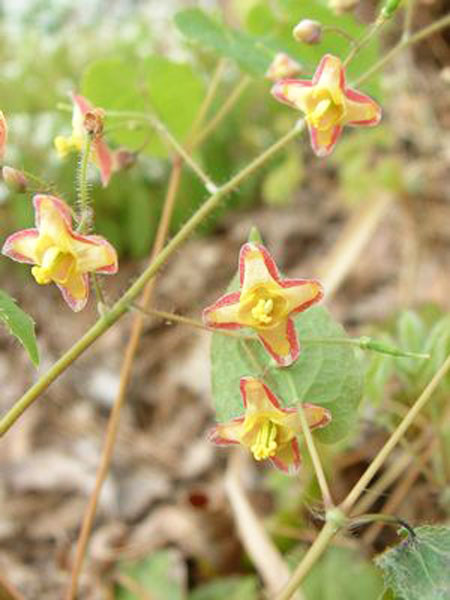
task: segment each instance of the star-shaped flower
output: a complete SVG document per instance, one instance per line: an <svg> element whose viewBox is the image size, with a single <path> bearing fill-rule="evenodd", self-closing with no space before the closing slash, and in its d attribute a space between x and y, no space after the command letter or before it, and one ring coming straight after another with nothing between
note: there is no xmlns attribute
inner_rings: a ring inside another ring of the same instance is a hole
<svg viewBox="0 0 450 600"><path fill-rule="evenodd" d="M33 201L35 210L36 228L19 231L8 237L1 252L16 261L35 265L31 271L37 283L44 285L53 282L59 287L65 300L74 311L80 311L87 303L89 292L89 284L88 273L93 272L105 274L115 274L118 269L117 255L113 246L102 237L95 235L81 235L72 230L72 212L68 205L62 200L56 197L45 195L36 195Z"/></svg>
<svg viewBox="0 0 450 600"><path fill-rule="evenodd" d="M245 377L240 379L240 388L245 414L228 422L217 424L210 432L208 437L214 444L221 445L240 444L250 449L254 457L258 461L269 459L275 467L286 473L293 474L297 472L300 467L301 461L297 438L302 432L301 422L296 408L282 408L278 399L268 387L261 381L252 377ZM331 421L331 414L323 407L311 404L302 404L310 429L324 427Z"/></svg>
<svg viewBox="0 0 450 600"><path fill-rule="evenodd" d="M254 243L246 243L240 250L239 267L241 291L227 294L203 311L203 319L206 325L213 328L232 329L247 327L254 329L267 350L280 366L288 366L299 357L299 345L293 321L290 316L299 313L320 300L324 293L321 285L317 280L297 279L281 279L276 264L265 247Z"/></svg>
<svg viewBox="0 0 450 600"><path fill-rule="evenodd" d="M72 134L66 137L62 136L56 136L54 143L59 155L63 158L71 152L76 151L81 152L85 137L87 134L85 119L86 115L94 110L92 106L88 100L79 94L72 94L73 107L72 126ZM101 177L102 184L105 188L109 182L113 169L113 161L112 154L101 134L94 137L92 143L91 160L99 168Z"/></svg>
<svg viewBox="0 0 450 600"><path fill-rule="evenodd" d="M277 82L272 89L272 93L276 99L303 112L309 128L312 147L317 156L322 157L329 155L332 151L345 125L358 126L374 126L378 124L381 118L381 108L374 100L358 91L346 87L345 76L345 71L339 58L328 54L323 57L316 71L312 80L284 79Z"/></svg>

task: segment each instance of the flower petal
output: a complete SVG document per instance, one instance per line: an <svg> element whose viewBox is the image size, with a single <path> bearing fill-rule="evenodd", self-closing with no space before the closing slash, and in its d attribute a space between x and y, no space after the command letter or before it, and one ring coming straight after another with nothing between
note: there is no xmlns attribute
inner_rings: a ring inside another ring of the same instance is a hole
<svg viewBox="0 0 450 600"><path fill-rule="evenodd" d="M337 125L327 130L323 130L321 131L310 125L309 126L310 135L312 148L315 154L319 157L324 157L329 155L333 150L342 132L342 126Z"/></svg>
<svg viewBox="0 0 450 600"><path fill-rule="evenodd" d="M71 277L64 285L60 284L56 284L62 293L64 299L71 309L75 312L81 311L86 305L89 295L89 282L87 274L76 274Z"/></svg>
<svg viewBox="0 0 450 600"><path fill-rule="evenodd" d="M33 200L35 211L36 226L40 233L48 236L53 240L58 240L67 237L72 228L72 212L68 205L62 200L56 197L47 195L36 195Z"/></svg>
<svg viewBox="0 0 450 600"><path fill-rule="evenodd" d="M289 366L298 358L300 350L298 341L293 321L289 318L272 328L260 329L256 332L267 350L279 366Z"/></svg>
<svg viewBox="0 0 450 600"><path fill-rule="evenodd" d="M8 135L8 129L6 120L2 111L0 111L0 159L3 159L3 157L5 153Z"/></svg>
<svg viewBox="0 0 450 600"><path fill-rule="evenodd" d="M283 296L288 302L288 310L290 314L296 314L303 311L312 305L318 302L323 298L324 292L323 288L320 282L315 280L297 279L286 279L281 282L283 289Z"/></svg>
<svg viewBox="0 0 450 600"><path fill-rule="evenodd" d="M25 229L17 232L9 236L6 240L2 249L2 253L12 259L19 262L31 264L36 264L36 246L39 236L39 231L36 229Z"/></svg>
<svg viewBox="0 0 450 600"><path fill-rule="evenodd" d="M380 122L382 114L381 108L372 98L353 89L347 89L345 93L346 97L346 110L345 123L351 125L360 125L375 126Z"/></svg>
<svg viewBox="0 0 450 600"><path fill-rule="evenodd" d="M333 97L338 96L345 90L345 73L340 59L330 54L327 54L322 58L316 71L313 77L312 84L321 88L325 88L329 89Z"/></svg>
<svg viewBox="0 0 450 600"><path fill-rule="evenodd" d="M113 246L106 240L100 236L93 235L87 236L83 236L76 233L72 233L72 252L77 256L77 270L82 273L91 272L95 272L107 274L113 274L117 272L118 268L118 263L117 254Z"/></svg>
<svg viewBox="0 0 450 600"><path fill-rule="evenodd" d="M239 307L240 292L234 292L225 295L220 298L212 305L203 310L202 318L206 326L214 328L231 329L236 329L242 326L237 322Z"/></svg>
<svg viewBox="0 0 450 600"><path fill-rule="evenodd" d="M264 413L273 412L274 409L281 412L282 408L278 399L268 387L259 379L252 377L242 377L240 380L240 389L246 414Z"/></svg>
<svg viewBox="0 0 450 600"><path fill-rule="evenodd" d="M243 295L250 289L257 285L271 283L280 284L280 276L276 265L273 259L267 250L261 245L250 243L245 243L241 249L239 259L239 268L241 288L241 292Z"/></svg>
<svg viewBox="0 0 450 600"><path fill-rule="evenodd" d="M301 458L297 439L293 438L289 443L282 446L274 457L270 458L273 465L279 470L290 475L295 475L299 471L301 464Z"/></svg>
<svg viewBox="0 0 450 600"><path fill-rule="evenodd" d="M72 123L73 135L80 137L83 139L86 134L84 127L84 115L93 108L88 100L84 96L77 94L73 93L71 94L73 105L73 110Z"/></svg>
<svg viewBox="0 0 450 600"><path fill-rule="evenodd" d="M112 166L113 162L112 155L107 145L102 138L94 140L93 147L96 162L100 170L101 179L103 187L105 187L108 185L112 172Z"/></svg>
<svg viewBox="0 0 450 600"><path fill-rule="evenodd" d="M307 420L310 429L320 428L326 426L330 422L332 418L330 412L324 407L312 404L304 403L303 406Z"/></svg>
<svg viewBox="0 0 450 600"><path fill-rule="evenodd" d="M222 445L239 444L241 439L242 431L242 426L244 422L244 417L238 417L225 423L220 423L210 430L207 435L209 441L217 445Z"/></svg>
<svg viewBox="0 0 450 600"><path fill-rule="evenodd" d="M281 102L306 113L308 109L308 102L311 96L313 83L307 80L287 79L283 79L275 83L271 90L272 95Z"/></svg>

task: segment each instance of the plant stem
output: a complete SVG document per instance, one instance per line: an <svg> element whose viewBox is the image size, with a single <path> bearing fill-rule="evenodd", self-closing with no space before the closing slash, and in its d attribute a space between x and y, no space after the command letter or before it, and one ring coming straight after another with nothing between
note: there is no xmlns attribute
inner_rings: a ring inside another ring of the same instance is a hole
<svg viewBox="0 0 450 600"><path fill-rule="evenodd" d="M326 522L316 539L307 552L303 559L294 572L289 582L273 600L288 600L292 597L304 578L308 573L327 548L330 542L336 533L337 530L335 525L331 522Z"/></svg>
<svg viewBox="0 0 450 600"><path fill-rule="evenodd" d="M146 308L137 304L132 304L132 307L143 314L151 317L155 317L169 321L178 323L190 326L200 330L236 338L242 340L254 340L257 338L253 336L246 336L234 331L216 329L206 326L201 322L190 318L185 317L172 313L150 308Z"/></svg>
<svg viewBox="0 0 450 600"><path fill-rule="evenodd" d="M372 479L384 463L392 450L401 439L420 411L426 404L441 381L450 369L450 354L445 361L406 415L367 469L352 489L340 507L345 513L349 512Z"/></svg>
<svg viewBox="0 0 450 600"><path fill-rule="evenodd" d="M323 467L310 429L302 403L298 403L298 396L292 376L287 371L286 373L287 380L292 393L292 399L296 405L300 419L302 430L311 459L320 489L324 505L327 510L333 507L334 505Z"/></svg>
<svg viewBox="0 0 450 600"><path fill-rule="evenodd" d="M81 154L77 180L78 188L78 200L80 213L79 222L77 229L78 232L83 234L88 232L92 226L89 205L89 200L87 176L88 176L88 168L91 150L92 140L91 135L85 134Z"/></svg>
<svg viewBox="0 0 450 600"><path fill-rule="evenodd" d="M370 40L379 30L383 26L386 21L383 19L378 18L369 28L367 32L358 40L354 44L348 55L343 63L343 67L346 68L359 51L367 44Z"/></svg>
<svg viewBox="0 0 450 600"><path fill-rule="evenodd" d="M411 34L412 24L415 5L415 0L407 0L407 4L405 9L404 16L403 28L402 41L408 40Z"/></svg>
<svg viewBox="0 0 450 600"><path fill-rule="evenodd" d="M379 70L403 49L416 43L444 28L450 26L450 14L448 14L426 27L411 35L407 39L403 39L396 45L383 57L362 75L356 79L353 85L358 85L370 78L372 74Z"/></svg>
<svg viewBox="0 0 450 600"><path fill-rule="evenodd" d="M248 76L244 76L239 83L220 108L215 115L198 134L194 139L192 143L192 148L195 148L203 142L205 138L209 136L213 130L215 130L219 124L223 121L224 117L227 116L241 96L243 92L247 87L252 79Z"/></svg>
<svg viewBox="0 0 450 600"><path fill-rule="evenodd" d="M205 98L192 125L189 138L193 138L197 133L199 128L203 123L210 107L215 97L225 69L226 63L226 59L220 59L210 82L208 88Z"/></svg>

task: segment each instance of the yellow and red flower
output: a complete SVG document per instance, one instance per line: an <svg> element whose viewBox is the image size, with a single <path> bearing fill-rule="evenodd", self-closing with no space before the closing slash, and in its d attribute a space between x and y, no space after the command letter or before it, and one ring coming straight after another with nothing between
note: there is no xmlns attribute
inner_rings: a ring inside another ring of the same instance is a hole
<svg viewBox="0 0 450 600"><path fill-rule="evenodd" d="M72 126L72 132L70 136L57 136L54 141L56 149L62 159L71 152L76 151L81 152L87 132L85 121L86 114L87 115L95 110L87 99L78 94L72 94L73 107ZM106 187L110 179L113 169L113 161L112 154L101 134L93 136L91 158L92 162L99 168L101 177L102 185Z"/></svg>
<svg viewBox="0 0 450 600"><path fill-rule="evenodd" d="M8 133L8 129L6 120L2 111L0 111L0 160L4 158L3 157L5 153L7 141Z"/></svg>
<svg viewBox="0 0 450 600"><path fill-rule="evenodd" d="M302 432L301 422L296 408L282 408L278 399L268 387L261 381L252 377L245 377L240 379L240 388L245 414L228 422L217 424L210 432L208 437L214 444L221 445L240 444L250 449L254 457L258 461L269 459L275 467L286 473L293 474L297 472L300 467L301 461L297 438ZM330 412L320 406L306 403L302 405L310 429L324 427L330 422L331 418Z"/></svg>
<svg viewBox="0 0 450 600"><path fill-rule="evenodd" d="M95 235L81 235L72 230L72 211L64 201L56 197L45 195L36 195L33 201L35 210L36 228L19 231L8 237L1 252L16 261L35 265L31 271L37 283L43 285L53 282L59 287L65 300L72 310L79 311L85 306L89 295L89 282L88 273L93 272L105 274L115 274L118 269L117 254L112 245L103 237Z"/></svg>
<svg viewBox="0 0 450 600"><path fill-rule="evenodd" d="M323 57L314 75L312 80L284 79L277 82L272 89L272 93L276 99L303 112L309 128L312 147L317 156L322 157L329 155L332 151L345 125L358 126L374 126L378 124L381 118L381 108L372 98L357 91L346 87L345 70L339 58L328 54Z"/></svg>
<svg viewBox="0 0 450 600"><path fill-rule="evenodd" d="M288 366L298 358L300 349L293 321L290 317L304 310L321 299L323 295L322 285L317 280L297 279L281 279L276 264L265 247L254 243L246 243L240 250L239 266L241 291L226 294L203 311L203 320L208 327L222 329L234 329L244 327L249 327L255 330L266 349L280 366Z"/></svg>

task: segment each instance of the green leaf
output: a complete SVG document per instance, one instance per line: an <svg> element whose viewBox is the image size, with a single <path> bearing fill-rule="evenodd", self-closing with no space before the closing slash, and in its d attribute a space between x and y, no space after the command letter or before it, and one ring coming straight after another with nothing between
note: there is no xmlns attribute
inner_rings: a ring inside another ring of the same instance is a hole
<svg viewBox="0 0 450 600"><path fill-rule="evenodd" d="M146 559L130 563L121 563L120 572L135 583L152 597L162 600L182 600L185 598L183 582L179 575L181 566L177 564L176 555L171 551L158 551L157 553ZM140 600L140 596L135 594L121 585L116 588L115 596L115 600Z"/></svg>
<svg viewBox="0 0 450 600"><path fill-rule="evenodd" d="M239 379L244 376L260 376L264 370L265 374L264 379L283 404L287 406L295 405L286 372L291 375L295 383L298 401L311 403L325 407L331 412L332 420L328 426L316 433L319 440L325 443L333 443L346 436L354 425L357 418L357 409L361 399L363 377L362 368L351 346L343 344L331 344L308 343L307 339L313 337L345 337L346 333L340 324L335 321L324 307L312 307L294 319L301 346L300 358L288 369L277 368L259 341L244 341L217 333L213 335L211 352L213 397L218 421L225 421L243 414L242 400L239 391ZM247 347L259 365L258 369L245 348ZM243 334L249 334L250 330L242 330ZM236 290L236 279L233 284Z"/></svg>
<svg viewBox="0 0 450 600"><path fill-rule="evenodd" d="M379 600L383 587L381 578L371 563L362 559L357 552L343 548L330 547L324 556L314 567L302 586L306 600L314 600L318 599L325 600Z"/></svg>
<svg viewBox="0 0 450 600"><path fill-rule="evenodd" d="M193 590L189 596L189 600L223 600L226 598L230 599L249 600L254 600L258 599L256 578L252 576L244 577L228 577L216 580L212 582L200 586Z"/></svg>
<svg viewBox="0 0 450 600"><path fill-rule="evenodd" d="M260 40L242 31L235 30L218 23L198 8L194 8L181 11L175 15L175 24L184 36L190 41L201 45L213 50L222 56L235 60L242 69L250 74L260 76L266 72L276 52L274 48Z"/></svg>
<svg viewBox="0 0 450 600"><path fill-rule="evenodd" d="M11 334L15 336L21 343L27 352L34 365L37 367L39 364L39 354L35 332L35 324L32 318L20 308L17 306L16 301L3 291L0 290L0 319L6 326Z"/></svg>
<svg viewBox="0 0 450 600"><path fill-rule="evenodd" d="M394 597L399 600L447 600L450 596L450 528L442 526L423 526L415 529L416 539L409 537L398 545L376 558L375 563L383 572L386 586L394 591Z"/></svg>
<svg viewBox="0 0 450 600"><path fill-rule="evenodd" d="M204 97L204 83L200 76L196 74L191 66L185 63L178 63L161 56L152 55L139 63L115 58L104 59L94 62L85 70L82 81L82 91L91 102L105 109L108 119L108 110L136 111L156 115L180 142L187 134L197 114ZM137 123L131 130L125 123L122 129L112 128L107 138L135 150L147 142L145 150L149 154L159 156L167 156L168 152L167 144L161 140L156 132L145 124ZM110 118L109 122L115 124L119 122L119 118Z"/></svg>

